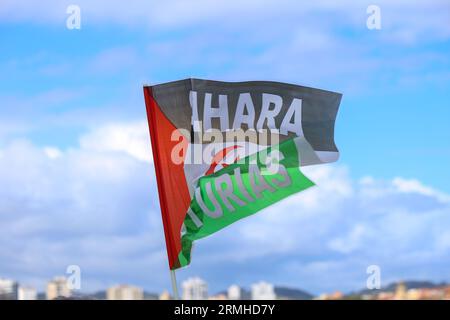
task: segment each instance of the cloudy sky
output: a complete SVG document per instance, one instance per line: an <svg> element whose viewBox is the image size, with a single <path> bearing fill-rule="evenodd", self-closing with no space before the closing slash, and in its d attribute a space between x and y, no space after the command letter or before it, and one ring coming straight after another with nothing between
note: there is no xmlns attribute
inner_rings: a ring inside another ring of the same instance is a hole
<svg viewBox="0 0 450 320"><path fill-rule="evenodd" d="M0 275L43 289L46 281L74 263L82 268L82 291L93 291L118 283L136 284L156 293L170 287L166 255L141 85L193 77L233 81L246 80L274 80L322 88L344 93L336 129L336 141L342 156L337 164L305 168L305 173L318 185L196 243L192 265L178 272L180 281L195 274L207 280L213 293L235 283L247 286L259 280L301 288L317 294L337 290L348 291L365 288L367 266L375 264L381 267L382 284L403 279L450 281L450 174L447 167L450 162L450 5L448 1L315 1L302 4L298 1L180 1L42 1L1 0L0 8ZM81 30L71 30L66 27L67 5L76 3L81 9ZM382 30L368 30L366 9L371 3L381 7Z"/></svg>

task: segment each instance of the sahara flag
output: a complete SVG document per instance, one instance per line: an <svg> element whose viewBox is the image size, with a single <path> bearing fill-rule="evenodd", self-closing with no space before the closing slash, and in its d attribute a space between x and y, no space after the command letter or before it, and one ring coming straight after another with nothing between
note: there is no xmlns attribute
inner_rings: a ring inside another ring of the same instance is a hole
<svg viewBox="0 0 450 320"><path fill-rule="evenodd" d="M334 141L334 125L342 94L333 92L290 84L264 81L238 82L224 82L196 79L187 79L153 86L144 86L144 91L156 174L170 269L174 270L190 263L193 242L209 235L243 218L253 214L291 195L315 185L300 170L301 166L332 162L338 159L339 153Z"/></svg>

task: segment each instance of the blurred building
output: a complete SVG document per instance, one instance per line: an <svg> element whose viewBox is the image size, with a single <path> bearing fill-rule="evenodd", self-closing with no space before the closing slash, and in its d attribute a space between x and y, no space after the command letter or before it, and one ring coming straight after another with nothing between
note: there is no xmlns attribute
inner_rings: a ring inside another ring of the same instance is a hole
<svg viewBox="0 0 450 320"><path fill-rule="evenodd" d="M18 298L18 284L16 281L9 279L0 278L0 300L17 300Z"/></svg>
<svg viewBox="0 0 450 320"><path fill-rule="evenodd" d="M408 300L421 300L423 295L423 290L419 289L411 289L406 292L406 296Z"/></svg>
<svg viewBox="0 0 450 320"><path fill-rule="evenodd" d="M33 287L24 286L20 286L18 289L18 300L37 300L37 292L35 288Z"/></svg>
<svg viewBox="0 0 450 320"><path fill-rule="evenodd" d="M372 296L370 298L381 300L439 300L450 299L450 286L443 286L428 288L415 288L407 289L407 286L403 283L399 283L396 287L394 292L385 291L380 292Z"/></svg>
<svg viewBox="0 0 450 320"><path fill-rule="evenodd" d="M159 300L170 300L173 298L169 295L171 294L166 290L164 290L159 296Z"/></svg>
<svg viewBox="0 0 450 320"><path fill-rule="evenodd" d="M182 289L183 291L182 296L184 300L204 300L208 298L208 287L206 282L200 278L196 277L193 277L188 279L182 283Z"/></svg>
<svg viewBox="0 0 450 320"><path fill-rule="evenodd" d="M221 294L214 295L209 297L208 300L228 300L227 297L227 295L223 293L219 293Z"/></svg>
<svg viewBox="0 0 450 320"><path fill-rule="evenodd" d="M444 286L443 291L444 299L446 300L450 300L450 285L445 287Z"/></svg>
<svg viewBox="0 0 450 320"><path fill-rule="evenodd" d="M117 285L119 286L114 286L107 289L107 295L106 293L107 300L143 300L144 296L144 294L143 289L134 286L128 285Z"/></svg>
<svg viewBox="0 0 450 320"><path fill-rule="evenodd" d="M447 287L437 287L435 288L434 288L411 289L407 291L407 299L412 300L441 300L446 299L446 291Z"/></svg>
<svg viewBox="0 0 450 320"><path fill-rule="evenodd" d="M47 288L46 293L47 300L53 300L59 298L68 298L72 296L72 292L68 285L67 280L64 276L58 276L60 277L56 277L51 281L47 284Z"/></svg>
<svg viewBox="0 0 450 320"><path fill-rule="evenodd" d="M241 288L237 285L231 285L228 289L227 293L229 301L230 300L240 300L241 298Z"/></svg>
<svg viewBox="0 0 450 320"><path fill-rule="evenodd" d="M397 286L395 291L394 298L397 300L405 300L407 297L407 292L405 284L402 282L400 282Z"/></svg>
<svg viewBox="0 0 450 320"><path fill-rule="evenodd" d="M395 296L395 293L391 292L380 292L377 297L378 300L393 300Z"/></svg>
<svg viewBox="0 0 450 320"><path fill-rule="evenodd" d="M330 294L321 294L318 298L317 296L316 300L340 300L344 298L344 294L342 292L338 291L335 292Z"/></svg>
<svg viewBox="0 0 450 320"><path fill-rule="evenodd" d="M276 295L274 290L274 286L272 284L262 281L260 282L252 285L251 288L251 294L252 300L274 300L276 299Z"/></svg>

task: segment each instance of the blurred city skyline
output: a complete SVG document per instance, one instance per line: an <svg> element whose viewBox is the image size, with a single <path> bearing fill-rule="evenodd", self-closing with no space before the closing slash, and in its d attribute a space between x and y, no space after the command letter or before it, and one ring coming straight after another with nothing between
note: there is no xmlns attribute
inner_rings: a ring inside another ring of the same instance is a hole
<svg viewBox="0 0 450 320"><path fill-rule="evenodd" d="M424 281L400 281L380 288L366 289L345 293L338 291L314 295L302 289L290 287L281 287L265 281L260 281L252 284L250 288L245 288L233 283L224 290L214 293L209 291L207 282L199 277L191 277L181 283L181 294L179 299L184 300L312 300L436 300L450 300L450 285L445 283L435 283ZM0 278L0 300L59 300L63 299L88 300L173 300L174 296L166 289L158 293L146 292L141 286L126 284L118 284L97 292L87 293L71 287L70 279L63 276L57 276L48 282L44 292L40 292L34 287L23 285L12 279Z"/></svg>

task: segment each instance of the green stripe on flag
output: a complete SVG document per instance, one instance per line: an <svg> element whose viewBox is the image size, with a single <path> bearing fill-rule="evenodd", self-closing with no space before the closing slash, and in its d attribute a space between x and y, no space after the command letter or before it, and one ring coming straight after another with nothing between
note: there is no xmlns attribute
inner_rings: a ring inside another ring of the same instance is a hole
<svg viewBox="0 0 450 320"><path fill-rule="evenodd" d="M300 172L300 154L294 139L289 139L280 144L254 154L228 166L213 174L201 177L198 182L195 194L191 202L188 214L186 216L182 233L182 251L178 254L181 267L189 265L191 257L191 250L193 241L206 237L231 224L243 218L253 214L293 194L306 189L315 184ZM279 163L278 170L273 169Z"/></svg>

